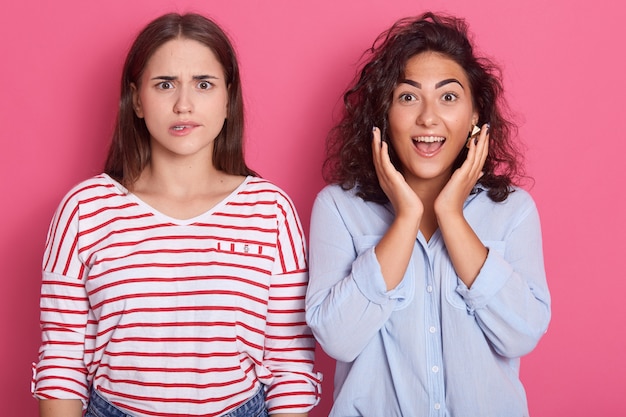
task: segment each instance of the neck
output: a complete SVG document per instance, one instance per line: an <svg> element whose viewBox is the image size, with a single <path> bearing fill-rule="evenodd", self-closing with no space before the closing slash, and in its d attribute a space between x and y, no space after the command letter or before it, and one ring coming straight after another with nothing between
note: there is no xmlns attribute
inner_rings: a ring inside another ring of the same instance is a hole
<svg viewBox="0 0 626 417"><path fill-rule="evenodd" d="M229 175L216 169L212 163L210 152L201 152L193 155L185 156L175 155L153 152L151 159L132 188L134 192L155 192L168 195L182 197L205 192Z"/></svg>
<svg viewBox="0 0 626 417"><path fill-rule="evenodd" d="M451 172L450 174L426 180L413 178L407 178L407 183L420 199L426 211L434 211L434 204L435 200L448 182L451 176Z"/></svg>
<svg viewBox="0 0 626 417"><path fill-rule="evenodd" d="M190 219L205 213L233 192L244 180L243 176L230 175L215 169L213 165L204 161L198 164L180 163L171 163L163 164L157 159L153 159L143 171L131 190L140 199L160 212L177 219Z"/></svg>
<svg viewBox="0 0 626 417"><path fill-rule="evenodd" d="M418 179L408 179L407 182L420 199L423 205L424 210L420 224L420 230L428 242L439 227L434 209L434 204L441 191L448 182L451 175L426 180Z"/></svg>

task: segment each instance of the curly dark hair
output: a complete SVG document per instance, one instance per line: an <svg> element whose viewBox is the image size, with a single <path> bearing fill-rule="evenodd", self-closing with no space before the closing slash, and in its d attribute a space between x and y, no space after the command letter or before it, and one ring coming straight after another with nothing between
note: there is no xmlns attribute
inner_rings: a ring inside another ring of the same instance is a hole
<svg viewBox="0 0 626 417"><path fill-rule="evenodd" d="M488 58L476 56L469 35L468 26L464 19L428 12L416 18L405 18L398 21L390 28L378 36L371 48L365 51L363 58L366 62L351 86L343 96L344 107L342 119L329 133L326 145L326 158L323 171L324 179L329 183L339 184L347 190L357 187L357 195L367 201L385 203L389 200L379 185L373 164L371 145L373 126L379 126L385 139L388 123L387 115L391 104L393 91L399 81L403 79L406 63L413 56L428 51L440 53L453 60L463 68L469 81L473 99L473 104L479 115L478 126L490 123L489 153L484 166L484 174L477 182L486 188L489 196L493 201L504 201L512 190L512 186L524 176L522 165L523 156L514 139L517 135L517 127L510 118L507 105L504 99L500 68ZM464 161L468 152L465 146L454 163L453 169L457 169ZM394 151L390 146L390 157L397 169L400 165Z"/></svg>

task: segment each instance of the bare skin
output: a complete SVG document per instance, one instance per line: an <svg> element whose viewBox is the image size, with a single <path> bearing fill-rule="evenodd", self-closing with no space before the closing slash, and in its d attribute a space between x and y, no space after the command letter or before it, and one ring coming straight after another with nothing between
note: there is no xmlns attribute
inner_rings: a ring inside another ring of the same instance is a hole
<svg viewBox="0 0 626 417"><path fill-rule="evenodd" d="M79 400L65 400L56 399L52 400L39 400L39 413L40 417L82 417L82 402Z"/></svg>
<svg viewBox="0 0 626 417"><path fill-rule="evenodd" d="M466 161L453 172L454 161L466 145L468 133L472 131L478 119L467 74L460 65L445 55L427 50L408 59L405 66L404 75L397 83L392 93L392 100L387 116L389 123L388 142L382 142L380 130L375 127L372 142L373 160L379 183L394 209L396 217L375 249L388 290L395 288L403 278L419 231L428 242L439 229L457 276L469 287L473 284L487 256L487 250L463 216L463 204L480 177L488 152L488 128L484 125L478 137L469 141ZM392 163L389 156L389 146L393 147L400 165L397 170Z"/></svg>
<svg viewBox="0 0 626 417"><path fill-rule="evenodd" d="M381 141L379 129L375 129L372 144L374 163L381 187L388 197L397 215L388 230L376 247L375 250L388 290L395 288L401 281L409 262L413 246L420 229L428 240L439 227L454 267L461 280L470 288L487 257L487 250L463 216L463 204L476 182L482 174L482 169L488 153L488 135L487 128L483 127L477 142L470 141L469 151L466 160L458 170L450 174L448 181L438 184L431 182L427 187L414 180L410 185L401 173L391 163L388 152L388 144Z"/></svg>

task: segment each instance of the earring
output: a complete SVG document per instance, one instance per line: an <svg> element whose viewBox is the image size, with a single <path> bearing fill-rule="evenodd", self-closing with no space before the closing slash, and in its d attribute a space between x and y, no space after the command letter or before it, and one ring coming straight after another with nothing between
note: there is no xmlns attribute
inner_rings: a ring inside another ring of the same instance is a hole
<svg viewBox="0 0 626 417"><path fill-rule="evenodd" d="M473 124L472 126L472 130L468 133L468 135L466 143L466 147L469 148L470 144L470 139L475 137L481 130L477 125Z"/></svg>

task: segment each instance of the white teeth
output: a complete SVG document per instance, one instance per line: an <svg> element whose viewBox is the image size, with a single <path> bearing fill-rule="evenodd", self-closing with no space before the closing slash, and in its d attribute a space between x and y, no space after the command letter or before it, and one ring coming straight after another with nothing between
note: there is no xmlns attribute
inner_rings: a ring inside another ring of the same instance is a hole
<svg viewBox="0 0 626 417"><path fill-rule="evenodd" d="M186 127L182 126L174 126L173 129L176 130L182 130Z"/></svg>
<svg viewBox="0 0 626 417"><path fill-rule="evenodd" d="M431 143L436 142L442 142L446 139L444 137L434 136L421 136L413 139L416 140L414 141L421 142Z"/></svg>

